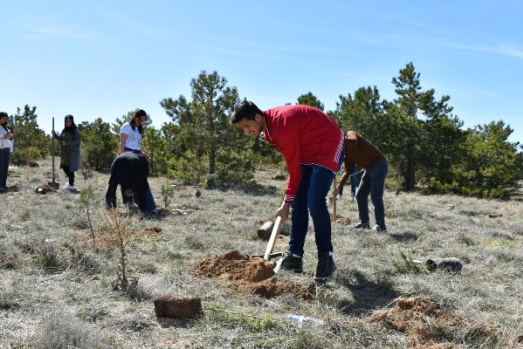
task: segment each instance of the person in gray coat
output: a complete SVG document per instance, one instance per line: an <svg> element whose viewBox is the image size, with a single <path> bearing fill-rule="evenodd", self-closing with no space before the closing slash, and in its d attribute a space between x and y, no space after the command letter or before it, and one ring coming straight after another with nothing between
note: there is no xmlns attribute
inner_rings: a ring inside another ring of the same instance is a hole
<svg viewBox="0 0 523 349"><path fill-rule="evenodd" d="M72 191L76 191L75 182L75 172L79 170L80 164L80 148L81 136L75 123L73 115L66 115L64 122L65 126L59 136L53 129L52 132L52 136L61 142L61 152L60 150L61 157L60 166L68 178L68 183L62 188L66 190Z"/></svg>

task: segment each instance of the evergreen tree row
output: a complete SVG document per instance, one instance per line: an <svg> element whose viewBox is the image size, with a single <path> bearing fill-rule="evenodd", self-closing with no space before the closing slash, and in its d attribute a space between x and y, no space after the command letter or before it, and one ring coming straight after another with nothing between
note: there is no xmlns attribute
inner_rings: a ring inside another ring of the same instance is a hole
<svg viewBox="0 0 523 349"><path fill-rule="evenodd" d="M421 188L437 193L450 193L487 198L509 198L518 187L518 180L523 179L523 146L519 143L507 141L513 130L501 120L464 130L462 121L452 113L453 109L449 104L450 96L435 97L435 89L422 90L420 76L411 62L392 79L397 97L391 101L381 99L377 87L361 87L354 94L340 95L334 111L326 111L339 123L343 130L356 130L377 145L388 158L391 170L387 184L392 189L409 191ZM159 102L171 120L158 129L148 124L142 146L150 153L150 167L153 175L164 175L187 184L197 184L212 187L253 183L254 171L261 166L284 166L283 159L275 150L260 139L245 138L241 130L230 124L229 116L240 99L237 87L227 86L227 80L216 73L203 71L191 81L191 99L181 95L176 99L166 98ZM116 156L119 128L131 115L131 111L111 124L99 118L91 122L82 122L78 126L82 136L82 166L98 171L107 171ZM16 139L16 149L11 158L16 165L29 165L51 154L50 137L38 127L36 109L27 105L10 117ZM324 110L324 104L309 92L297 98L297 104L308 104Z"/></svg>

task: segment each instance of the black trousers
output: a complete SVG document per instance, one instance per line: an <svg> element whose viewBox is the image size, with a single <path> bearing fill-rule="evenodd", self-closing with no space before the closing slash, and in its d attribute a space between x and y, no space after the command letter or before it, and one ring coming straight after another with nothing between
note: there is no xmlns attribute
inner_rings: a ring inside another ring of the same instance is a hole
<svg viewBox="0 0 523 349"><path fill-rule="evenodd" d="M6 181L7 181L9 163L10 155L10 149L8 148L1 148L0 151L0 189L3 189L7 187Z"/></svg>
<svg viewBox="0 0 523 349"><path fill-rule="evenodd" d="M73 186L74 184L75 177L75 173L72 171L71 171L69 166L62 166L62 168L67 177L68 177L69 185Z"/></svg>

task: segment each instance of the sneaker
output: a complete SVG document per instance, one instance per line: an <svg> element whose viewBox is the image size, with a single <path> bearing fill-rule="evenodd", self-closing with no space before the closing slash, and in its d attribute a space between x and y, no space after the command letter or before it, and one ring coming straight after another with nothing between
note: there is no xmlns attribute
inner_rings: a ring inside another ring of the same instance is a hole
<svg viewBox="0 0 523 349"><path fill-rule="evenodd" d="M128 207L129 210L138 210L139 208L137 204L135 202L131 201L124 204Z"/></svg>
<svg viewBox="0 0 523 349"><path fill-rule="evenodd" d="M381 226L377 224L373 226L372 231L374 232L378 232L383 233L387 232L386 228L381 227Z"/></svg>
<svg viewBox="0 0 523 349"><path fill-rule="evenodd" d="M159 217L159 211L156 209L154 209L154 210L146 212L143 212L143 217L146 218L152 218Z"/></svg>
<svg viewBox="0 0 523 349"><path fill-rule="evenodd" d="M357 224L353 227L356 229L370 229L370 227L369 222L361 222Z"/></svg>
<svg viewBox="0 0 523 349"><path fill-rule="evenodd" d="M336 265L335 264L332 256L328 253L322 252L318 252L318 262L315 277L316 281L321 281L325 280L331 276L336 269Z"/></svg>
<svg viewBox="0 0 523 349"><path fill-rule="evenodd" d="M76 190L76 187L74 185L70 185L69 183L67 184L66 185L62 187L62 189L72 191Z"/></svg>
<svg viewBox="0 0 523 349"><path fill-rule="evenodd" d="M303 271L303 262L302 258L289 253L283 260L281 264L281 268L289 270L291 270L295 273L302 273Z"/></svg>

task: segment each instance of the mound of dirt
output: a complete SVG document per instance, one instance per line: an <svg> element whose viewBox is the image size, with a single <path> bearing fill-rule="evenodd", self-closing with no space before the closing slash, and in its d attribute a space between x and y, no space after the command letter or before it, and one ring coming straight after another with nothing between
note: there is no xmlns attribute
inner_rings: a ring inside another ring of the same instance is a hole
<svg viewBox="0 0 523 349"><path fill-rule="evenodd" d="M219 278L233 281L233 289L237 291L252 293L259 295L266 298L270 298L284 294L292 293L303 299L312 299L312 296L306 287L292 282L276 280L275 278L270 279L275 275L273 269L276 264L272 261L267 261L260 257L256 257L251 260L248 255L240 253L239 251L231 251L226 253L210 257L196 264L193 272L197 275L209 278Z"/></svg>
<svg viewBox="0 0 523 349"><path fill-rule="evenodd" d="M500 335L499 330L492 324L488 322L479 325L461 316L452 313L442 308L427 298L419 297L414 297L410 298L401 298L397 300L395 306L390 309L377 311L370 315L368 320L374 322L382 322L392 329L405 333L407 337L408 348L413 349L449 349L455 347L454 343L449 343L449 338L444 342L442 342L442 337L450 337L461 338L468 333L468 334L477 338L490 338L497 339ZM450 336L442 336L438 329L444 329Z"/></svg>
<svg viewBox="0 0 523 349"><path fill-rule="evenodd" d="M338 214L337 214L335 218L331 213L331 221L343 225L348 225L351 223L351 219L347 217L344 217Z"/></svg>
<svg viewBox="0 0 523 349"><path fill-rule="evenodd" d="M275 262L266 261L260 257L256 257L249 261L245 266L242 279L251 282L259 282L271 278L275 273L273 269L275 265Z"/></svg>
<svg viewBox="0 0 523 349"><path fill-rule="evenodd" d="M237 280L242 279L246 264L247 264L250 259L248 255L242 254L238 251L231 251L223 254L210 257L196 265L195 269L195 273L200 276L211 278L222 278L232 280Z"/></svg>
<svg viewBox="0 0 523 349"><path fill-rule="evenodd" d="M35 193L42 194L44 194L58 192L58 189L55 188L47 184L45 184L35 188Z"/></svg>

